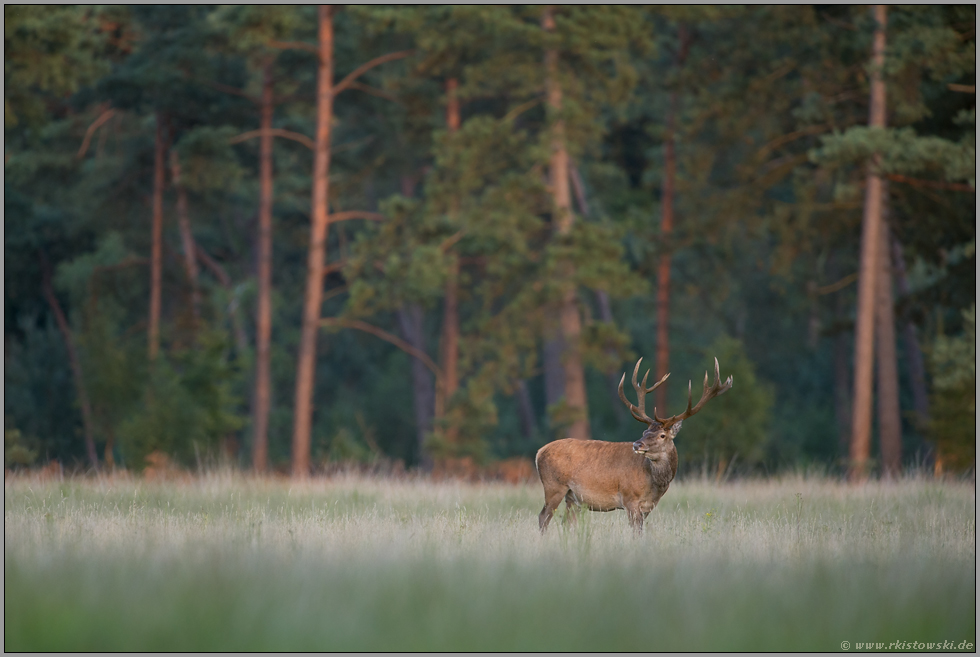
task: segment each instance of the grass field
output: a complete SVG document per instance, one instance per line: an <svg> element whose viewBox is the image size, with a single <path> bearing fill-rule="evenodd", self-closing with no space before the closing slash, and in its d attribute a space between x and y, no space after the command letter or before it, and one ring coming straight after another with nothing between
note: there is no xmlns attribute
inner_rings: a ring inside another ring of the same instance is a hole
<svg viewBox="0 0 980 657"><path fill-rule="evenodd" d="M843 643L910 641L976 641L976 513L974 484L916 479L854 487L825 479L792 478L718 485L697 480L675 481L638 539L631 534L624 513L587 513L571 528L557 521L543 538L536 530L542 495L539 485L524 487L342 477L299 484L216 473L181 483L154 483L125 478L42 480L25 476L6 478L4 513L4 646L7 651L374 650L503 650L610 651L691 650L840 650Z"/></svg>

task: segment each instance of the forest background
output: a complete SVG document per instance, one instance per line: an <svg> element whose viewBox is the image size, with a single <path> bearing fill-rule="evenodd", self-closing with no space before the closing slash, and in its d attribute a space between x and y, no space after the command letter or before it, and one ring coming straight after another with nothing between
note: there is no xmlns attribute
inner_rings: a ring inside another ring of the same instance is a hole
<svg viewBox="0 0 980 657"><path fill-rule="evenodd" d="M77 468L144 467L154 452L188 465L225 460L260 471L291 468L299 476L349 461L423 467L466 456L480 463L533 454L543 443L566 435L632 441L640 430L618 398L615 386L641 355L656 377L674 373L655 401L661 413L682 410L684 380L697 378L716 356L736 386L683 428L681 468L764 472L813 465L835 472L851 465L858 270L869 163L884 183L888 286L879 307L892 311L896 350L876 360L893 366L900 464L961 470L975 467L975 6L890 7L884 26L864 7L262 7L5 7L5 12L4 379L5 468L56 461ZM886 125L869 125L870 88L878 72L887 94ZM875 28L887 32L884 67L871 63ZM881 468L878 431L870 466ZM877 406L890 410L880 381Z"/></svg>

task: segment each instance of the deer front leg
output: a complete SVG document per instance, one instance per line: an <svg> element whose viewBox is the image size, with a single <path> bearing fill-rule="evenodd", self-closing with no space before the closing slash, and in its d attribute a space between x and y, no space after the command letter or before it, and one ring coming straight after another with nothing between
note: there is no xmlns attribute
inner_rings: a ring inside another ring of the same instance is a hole
<svg viewBox="0 0 980 657"><path fill-rule="evenodd" d="M635 534L638 535L642 534L645 519L647 514L642 512L638 503L636 504L630 504L626 506L626 511L628 516L629 522L633 529Z"/></svg>

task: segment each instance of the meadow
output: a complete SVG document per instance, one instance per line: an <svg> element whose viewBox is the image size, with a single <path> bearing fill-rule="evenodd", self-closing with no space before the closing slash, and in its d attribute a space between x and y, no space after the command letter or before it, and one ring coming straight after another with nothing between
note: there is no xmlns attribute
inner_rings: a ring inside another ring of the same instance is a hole
<svg viewBox="0 0 980 657"><path fill-rule="evenodd" d="M623 512L582 514L574 526L561 523L562 509L545 537L536 530L542 495L539 483L523 486L341 476L298 483L217 472L182 481L152 482L125 476L53 479L7 475L4 502L4 646L6 651L377 650L487 651L840 650L843 643L926 641L976 642L976 511L974 483L917 477L854 486L823 477L796 476L719 484L695 478L674 482L639 537L632 535Z"/></svg>

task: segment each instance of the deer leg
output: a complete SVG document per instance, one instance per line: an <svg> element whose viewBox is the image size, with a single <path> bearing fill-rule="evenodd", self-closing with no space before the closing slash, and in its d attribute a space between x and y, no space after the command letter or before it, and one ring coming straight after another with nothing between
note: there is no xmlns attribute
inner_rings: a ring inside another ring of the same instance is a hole
<svg viewBox="0 0 980 657"><path fill-rule="evenodd" d="M565 495L567 488L563 490L550 492L546 490L546 497L545 504L539 515L539 527L542 534L545 532L553 516L554 512L560 504L562 499Z"/></svg>
<svg viewBox="0 0 980 657"><path fill-rule="evenodd" d="M629 521L636 535L642 534L644 522L647 514L642 513L638 507L630 505L626 509Z"/></svg>
<svg viewBox="0 0 980 657"><path fill-rule="evenodd" d="M577 517L578 505L573 493L569 490L565 495L566 509L566 514L565 519L566 523L573 525L577 524Z"/></svg>

